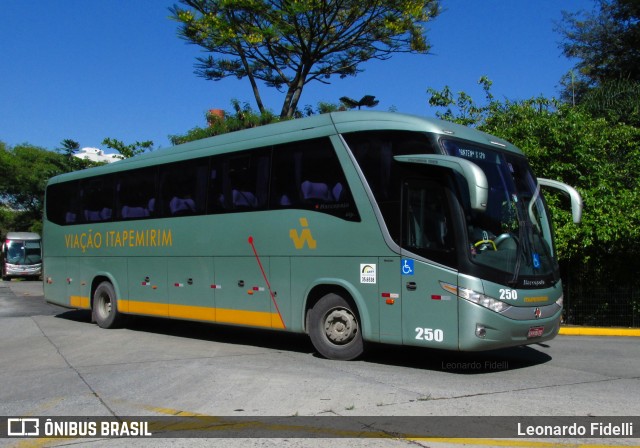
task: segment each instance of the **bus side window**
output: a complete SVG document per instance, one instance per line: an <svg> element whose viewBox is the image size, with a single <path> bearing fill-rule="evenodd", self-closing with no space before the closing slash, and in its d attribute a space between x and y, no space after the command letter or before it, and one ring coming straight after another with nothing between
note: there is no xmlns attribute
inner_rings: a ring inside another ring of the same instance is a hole
<svg viewBox="0 0 640 448"><path fill-rule="evenodd" d="M73 181L51 185L47 189L46 214L48 220L59 225L69 225L78 222L79 206L79 182Z"/></svg>
<svg viewBox="0 0 640 448"><path fill-rule="evenodd" d="M156 169L152 167L127 173L119 178L117 185L119 218L126 220L133 219L140 219L154 216L156 209Z"/></svg>
<svg viewBox="0 0 640 448"><path fill-rule="evenodd" d="M207 158L202 158L179 163L161 166L160 173L162 189L162 203L164 216L175 216L196 215L203 214L206 209L207 186L209 166ZM154 208L158 206L157 201L154 201Z"/></svg>
<svg viewBox="0 0 640 448"><path fill-rule="evenodd" d="M359 217L342 168L332 145L328 137L291 143L274 148L273 159L271 195L271 209L288 208L299 208L313 210L333 215L344 219L358 221Z"/></svg>
<svg viewBox="0 0 640 448"><path fill-rule="evenodd" d="M214 187L209 196L210 209L214 212L221 208L227 211L244 211L264 209L267 205L269 180L270 156L268 147L222 157L213 161L210 177Z"/></svg>
<svg viewBox="0 0 640 448"><path fill-rule="evenodd" d="M113 177L109 176L104 176L81 182L81 186L80 193L82 205L82 211L81 220L86 223L110 221L112 217L114 206L114 196Z"/></svg>

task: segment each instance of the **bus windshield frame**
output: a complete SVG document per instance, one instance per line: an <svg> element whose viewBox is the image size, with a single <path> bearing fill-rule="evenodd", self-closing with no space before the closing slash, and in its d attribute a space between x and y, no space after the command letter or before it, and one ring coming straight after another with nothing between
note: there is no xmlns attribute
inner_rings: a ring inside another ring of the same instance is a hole
<svg viewBox="0 0 640 448"><path fill-rule="evenodd" d="M487 273L487 269L499 271L498 282L515 287L528 288L554 284L559 278L559 267L555 253L553 231L547 207L536 179L525 157L504 151L463 141L446 138L440 141L447 154L475 162L485 173L489 183L489 196L485 211L472 210L465 197L462 201L466 221L468 254L473 265L467 274L495 277Z"/></svg>

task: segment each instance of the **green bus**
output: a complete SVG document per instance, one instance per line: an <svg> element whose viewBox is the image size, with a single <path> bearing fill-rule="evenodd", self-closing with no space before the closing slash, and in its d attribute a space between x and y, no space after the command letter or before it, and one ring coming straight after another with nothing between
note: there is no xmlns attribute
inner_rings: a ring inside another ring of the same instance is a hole
<svg viewBox="0 0 640 448"><path fill-rule="evenodd" d="M360 356L367 342L413 345L453 350L475 351L536 343L553 338L560 328L563 295L550 218L539 186L546 185L561 190L570 196L574 221L579 222L582 206L580 195L571 187L556 181L536 179L521 151L499 138L447 122L394 113L364 111L323 114L207 138L98 167L53 177L47 185L44 227L44 286L46 301L67 307L92 310L92 319L102 328L118 326L124 314L145 315L307 333L317 351L326 358L348 360Z"/></svg>

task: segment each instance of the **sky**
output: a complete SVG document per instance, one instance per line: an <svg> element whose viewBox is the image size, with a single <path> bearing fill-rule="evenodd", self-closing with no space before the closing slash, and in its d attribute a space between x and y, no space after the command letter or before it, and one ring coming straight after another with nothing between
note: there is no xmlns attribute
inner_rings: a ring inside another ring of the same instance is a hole
<svg viewBox="0 0 640 448"><path fill-rule="evenodd" d="M195 58L203 54L199 48L176 37L178 24L170 19L169 7L178 2L169 0L0 0L0 140L11 146L27 143L52 150L61 147L61 140L74 139L83 147L105 148L101 142L107 137L123 140L125 144L152 139L156 149L170 146L169 135L183 134L193 127L206 125L205 114L208 109L231 109L231 99L237 99L257 109L248 81L231 78L220 81L208 81L193 74ZM358 99L365 95L373 95L380 101L375 110L388 110L432 117L437 110L428 105L427 88L441 89L448 85L454 92L465 91L480 103L485 98L477 82L482 75L493 81L492 92L497 100L520 100L539 96L558 97L560 78L576 64L562 55L559 46L562 37L554 28L561 20L563 11L592 10L594 0L441 0L442 14L426 25L428 39L432 46L430 55L396 55L386 61L369 61L361 66L365 71L352 78L331 80L329 85L310 83L303 92L299 106L328 102L337 103L342 95ZM262 86L263 99L269 109L279 114L284 94Z"/></svg>

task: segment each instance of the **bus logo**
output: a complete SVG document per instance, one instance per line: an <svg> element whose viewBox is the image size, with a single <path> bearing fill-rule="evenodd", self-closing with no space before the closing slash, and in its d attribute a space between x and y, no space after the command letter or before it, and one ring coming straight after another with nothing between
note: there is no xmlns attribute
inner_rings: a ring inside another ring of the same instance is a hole
<svg viewBox="0 0 640 448"><path fill-rule="evenodd" d="M289 235L292 240L294 244L296 249L304 249L305 244L311 249L316 249L316 240L314 240L312 236L311 231L308 227L308 222L306 218L300 218L299 221L302 228L301 232L299 234L297 229L290 229Z"/></svg>

